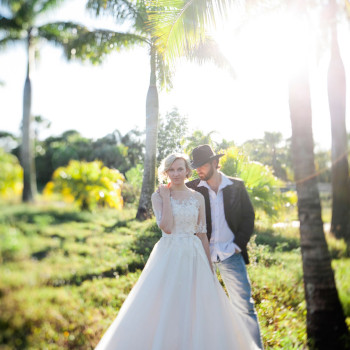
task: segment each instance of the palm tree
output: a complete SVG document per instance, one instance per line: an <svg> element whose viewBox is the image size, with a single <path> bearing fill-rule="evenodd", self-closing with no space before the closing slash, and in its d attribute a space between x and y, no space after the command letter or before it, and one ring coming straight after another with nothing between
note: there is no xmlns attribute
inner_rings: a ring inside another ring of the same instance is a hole
<svg viewBox="0 0 350 350"><path fill-rule="evenodd" d="M22 198L24 202L33 201L36 193L36 180L34 160L34 137L32 127L33 118L31 113L32 93L32 87L31 74L34 68L35 53L37 41L42 38L55 43L61 43L64 36L67 41L68 36L63 28L54 35L48 24L37 26L36 23L37 18L52 9L58 6L59 2L56 0L25 0L21 1L11 0L2 0L0 11L0 32L2 36L0 43L0 48L4 48L8 43L24 43L26 47L27 57L27 68L23 96L22 140L21 147L21 162L23 169L23 187ZM75 25L71 24L72 28Z"/></svg>
<svg viewBox="0 0 350 350"><path fill-rule="evenodd" d="M159 108L158 95L158 86L165 87L163 86L171 87L170 77L171 75L161 53L156 44L156 38L154 35L153 30L149 25L149 16L147 11L154 9L146 5L146 1L102 0L89 0L87 3L87 8L94 12L98 16L104 14L108 14L113 16L117 24L128 23L130 30L123 32L96 29L92 31L82 27L76 34L76 39L69 42L66 46L66 53L69 58L76 57L84 60L88 59L94 63L100 63L106 55L115 50L126 49L139 45L148 47L150 63L150 78L146 101L146 134L144 168L142 188L136 217L141 220L152 217L151 196L154 191L155 185L156 151L158 127Z"/></svg>
<svg viewBox="0 0 350 350"><path fill-rule="evenodd" d="M274 170L275 174L276 173L277 165L277 145L281 143L282 139L282 134L278 132L265 132L264 135L264 140L269 149L271 150L272 154L272 166Z"/></svg>
<svg viewBox="0 0 350 350"><path fill-rule="evenodd" d="M215 149L216 144L214 140L212 139L212 135L217 132L215 131L211 131L206 134L202 131L200 130L196 130L189 136L184 138L181 142L184 149L187 154L190 154L192 150L193 149L198 146L202 144L208 144Z"/></svg>
<svg viewBox="0 0 350 350"><path fill-rule="evenodd" d="M301 64L302 69L290 80L289 89L289 100L292 128L292 152L298 198L298 208L300 223L301 247L303 263L305 292L307 307L307 325L308 339L311 346L320 349L336 348L340 349L345 348L343 336L348 336L348 331L336 288L330 259L323 229L320 200L315 175L315 171L313 147L311 103L307 64ZM169 48L168 54L174 58L178 52L182 52L192 48L195 41L201 39L207 22L214 22L218 15L224 15L230 0L214 1L177 1L175 6L172 1L165 0L162 6L168 6L169 12L164 16L159 13L160 18L154 25L159 28L159 33ZM297 16L303 15L305 11L302 2L298 2ZM299 53L301 63L306 62L302 49Z"/></svg>
<svg viewBox="0 0 350 350"><path fill-rule="evenodd" d="M332 213L331 232L338 238L345 238L350 244L350 238L347 234L347 227L349 224L349 234L350 232L350 189L349 168L347 156L347 140L345 111L346 107L346 89L345 70L340 53L337 35L337 29L336 10L337 4L332 0L330 4L329 13L331 33L331 56L328 73L328 95L331 121L332 141Z"/></svg>
<svg viewBox="0 0 350 350"><path fill-rule="evenodd" d="M307 331L310 348L325 349L331 348L345 349L343 336L347 335L348 332L343 311L339 299L336 287L329 253L324 233L321 215L321 207L318 189L313 148L311 99L310 95L309 78L306 53L301 50L299 54L300 69L289 80L289 102L292 131L292 156L298 201L298 214L300 222L300 239L304 277L304 288L307 307ZM303 11L298 13L299 18L303 15Z"/></svg>

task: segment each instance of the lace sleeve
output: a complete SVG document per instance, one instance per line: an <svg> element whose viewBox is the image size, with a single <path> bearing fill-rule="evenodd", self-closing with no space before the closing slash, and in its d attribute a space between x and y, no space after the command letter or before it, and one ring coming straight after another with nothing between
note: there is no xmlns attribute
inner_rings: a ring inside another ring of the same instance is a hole
<svg viewBox="0 0 350 350"><path fill-rule="evenodd" d="M162 216L162 205L163 207L162 199L159 193L158 192L154 192L151 197L153 210L156 217L156 221L158 225L160 224Z"/></svg>
<svg viewBox="0 0 350 350"><path fill-rule="evenodd" d="M203 233L207 233L206 221L205 206L204 196L199 193L198 194L199 206L199 210L197 223L196 228L196 234Z"/></svg>

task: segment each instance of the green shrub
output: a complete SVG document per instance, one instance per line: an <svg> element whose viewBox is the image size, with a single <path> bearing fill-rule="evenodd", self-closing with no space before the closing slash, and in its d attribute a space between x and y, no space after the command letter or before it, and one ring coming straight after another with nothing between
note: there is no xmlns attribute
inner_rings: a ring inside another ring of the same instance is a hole
<svg viewBox="0 0 350 350"><path fill-rule="evenodd" d="M21 194L23 186L23 172L22 168L19 163L18 159L13 155L5 152L1 147L0 149L0 196L7 199Z"/></svg>
<svg viewBox="0 0 350 350"><path fill-rule="evenodd" d="M121 186L124 180L123 176L118 170L106 168L101 161L88 162L83 162L72 160L67 167L61 167L55 170L52 181L47 184L44 190L44 194L49 195L55 192L62 194L65 199L71 202L75 201L82 210L90 210L97 205L111 207L121 209L123 205L123 200L121 194Z"/></svg>
<svg viewBox="0 0 350 350"><path fill-rule="evenodd" d="M272 171L269 167L257 162L253 162L248 159L238 147L232 147L224 151L225 155L221 159L221 170L227 175L240 178L244 181L247 190L254 207L257 210L262 210L270 216L275 216L287 203L291 203L292 199L291 197L281 193L280 189L283 185L283 182L275 177Z"/></svg>

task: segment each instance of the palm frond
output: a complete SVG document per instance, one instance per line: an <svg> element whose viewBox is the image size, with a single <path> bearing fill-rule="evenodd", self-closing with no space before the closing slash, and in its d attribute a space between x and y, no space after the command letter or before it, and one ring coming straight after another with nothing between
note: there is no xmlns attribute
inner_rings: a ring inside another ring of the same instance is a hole
<svg viewBox="0 0 350 350"><path fill-rule="evenodd" d="M37 0L32 0L34 1L10 1L11 11L12 9L13 15L13 16L19 25L24 25L28 27L32 26L34 23L35 17L36 19L35 7Z"/></svg>
<svg viewBox="0 0 350 350"><path fill-rule="evenodd" d="M14 31L20 30L22 29L14 19L10 19L0 14L0 30L7 30L5 31L12 30L16 30Z"/></svg>
<svg viewBox="0 0 350 350"><path fill-rule="evenodd" d="M53 9L57 8L64 0L39 0L35 10L36 13L39 14L45 13L50 10Z"/></svg>
<svg viewBox="0 0 350 350"><path fill-rule="evenodd" d="M124 0L88 0L86 7L94 12L97 16L105 14L113 16L118 24L121 24L125 21L129 21L133 22L133 26L138 30L142 32L145 26L144 25L147 20L147 13L145 5L143 1L139 1L135 2Z"/></svg>
<svg viewBox="0 0 350 350"><path fill-rule="evenodd" d="M171 81L173 74L173 72L170 68L170 67L166 62L162 53L158 52L157 51L156 57L157 77L157 81L159 85L161 88L165 88L167 92L168 91L171 90L173 86Z"/></svg>
<svg viewBox="0 0 350 350"><path fill-rule="evenodd" d="M157 37L161 47L165 48L167 57L172 60L177 57L183 56L185 51L190 52L198 43L203 40L209 27L215 27L218 19L224 18L229 11L229 6L236 1L233 0L159 0L153 2L155 10L149 13L150 21L150 25L154 30L154 32Z"/></svg>
<svg viewBox="0 0 350 350"><path fill-rule="evenodd" d="M137 44L148 43L146 38L134 34L118 32L107 30L91 30L81 25L67 22L58 22L47 24L39 28L39 32L40 36L56 44L64 47L65 53L68 59L71 59L75 57L84 60L90 60L93 64L101 63L105 56L112 51L117 50L130 48Z"/></svg>
<svg viewBox="0 0 350 350"><path fill-rule="evenodd" d="M17 36L16 36L9 35L4 38L0 39L0 49L4 49L5 48L10 44L14 44L14 43L22 40L22 38Z"/></svg>
<svg viewBox="0 0 350 350"><path fill-rule="evenodd" d="M194 46L192 50L184 52L185 57L191 61L196 62L200 64L207 62L211 62L218 66L219 68L226 69L230 74L233 78L236 78L236 74L234 69L232 65L226 57L225 57L216 41L210 36L206 36L203 41L201 41L195 46Z"/></svg>

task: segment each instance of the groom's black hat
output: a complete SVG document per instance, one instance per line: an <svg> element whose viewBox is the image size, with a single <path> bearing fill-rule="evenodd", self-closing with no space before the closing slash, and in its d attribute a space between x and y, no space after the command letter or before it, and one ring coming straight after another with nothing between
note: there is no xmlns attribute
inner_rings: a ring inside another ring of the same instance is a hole
<svg viewBox="0 0 350 350"><path fill-rule="evenodd" d="M217 154L216 156L210 145L206 144L205 145L201 145L193 149L192 154L192 160L191 165L194 169L199 167L211 161L211 160L218 159L224 155L225 154Z"/></svg>

